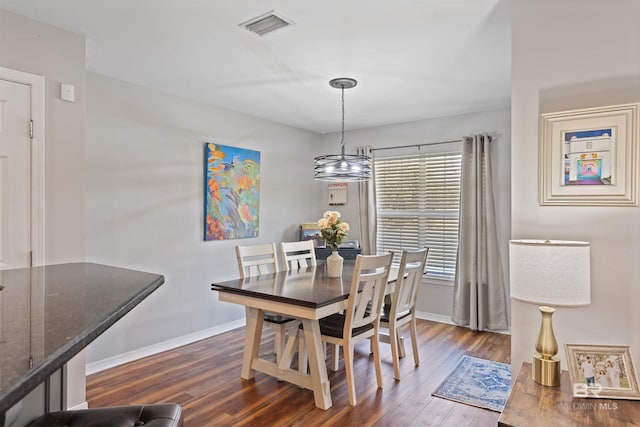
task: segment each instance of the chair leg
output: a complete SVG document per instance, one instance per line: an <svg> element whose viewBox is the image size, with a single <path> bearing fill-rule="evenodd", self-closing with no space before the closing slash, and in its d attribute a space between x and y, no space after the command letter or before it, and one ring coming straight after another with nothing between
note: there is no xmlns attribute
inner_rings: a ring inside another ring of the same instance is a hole
<svg viewBox="0 0 640 427"><path fill-rule="evenodd" d="M417 335L416 322L414 317L410 323L411 338L412 342L413 354L415 366L419 366L419 355L417 337Z"/></svg>
<svg viewBox="0 0 640 427"><path fill-rule="evenodd" d="M286 342L285 337L285 331L283 326L279 324L274 324L273 326L275 338L274 341L274 351L276 355L276 363L279 363L283 352L284 343Z"/></svg>
<svg viewBox="0 0 640 427"><path fill-rule="evenodd" d="M298 351L298 372L305 374L307 373L308 357L306 350L304 338L304 331L300 330L298 333L299 346Z"/></svg>
<svg viewBox="0 0 640 427"><path fill-rule="evenodd" d="M397 333L398 349L398 354L400 359L404 358L406 355L406 353L404 345L404 338L400 332L399 329Z"/></svg>
<svg viewBox="0 0 640 427"><path fill-rule="evenodd" d="M351 406L356 406L357 402L356 397L354 377L353 369L354 355L354 348L353 344L349 343L343 347L343 352L345 364L346 377L348 390L349 400Z"/></svg>
<svg viewBox="0 0 640 427"><path fill-rule="evenodd" d="M394 322L389 325L390 344L392 352L392 358L394 373L394 378L400 382L399 356L399 345L396 326Z"/></svg>
<svg viewBox="0 0 640 427"><path fill-rule="evenodd" d="M335 344L330 344L332 363L334 372L338 371L339 367L339 345ZM344 353L344 348L343 351ZM346 361L345 364L346 366Z"/></svg>
<svg viewBox="0 0 640 427"><path fill-rule="evenodd" d="M377 332L372 338L371 336L370 342L373 347L374 365L375 365L376 377L378 388L382 388L383 386L381 363L378 335L377 336ZM395 365L394 368L395 370Z"/></svg>

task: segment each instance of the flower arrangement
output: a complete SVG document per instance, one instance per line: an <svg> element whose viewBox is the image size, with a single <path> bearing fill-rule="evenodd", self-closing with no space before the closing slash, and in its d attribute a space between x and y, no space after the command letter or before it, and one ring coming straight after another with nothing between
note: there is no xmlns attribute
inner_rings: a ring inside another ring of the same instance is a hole
<svg viewBox="0 0 640 427"><path fill-rule="evenodd" d="M348 236L347 231L349 231L349 224L340 219L341 214L337 211L326 211L318 222L319 227L323 238L333 251L337 251L339 246L345 239Z"/></svg>

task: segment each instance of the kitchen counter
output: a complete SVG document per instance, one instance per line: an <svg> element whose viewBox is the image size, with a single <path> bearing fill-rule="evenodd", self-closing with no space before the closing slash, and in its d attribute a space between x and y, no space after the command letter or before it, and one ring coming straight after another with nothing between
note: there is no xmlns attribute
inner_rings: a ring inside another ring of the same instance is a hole
<svg viewBox="0 0 640 427"><path fill-rule="evenodd" d="M5 412L44 381L119 319L165 282L161 275L91 263L70 263L47 266L0 271L0 426L4 421Z"/></svg>

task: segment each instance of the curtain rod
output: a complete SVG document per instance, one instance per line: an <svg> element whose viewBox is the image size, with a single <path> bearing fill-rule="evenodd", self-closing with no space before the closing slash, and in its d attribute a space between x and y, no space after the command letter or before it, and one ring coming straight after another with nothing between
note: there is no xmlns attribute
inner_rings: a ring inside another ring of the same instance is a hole
<svg viewBox="0 0 640 427"><path fill-rule="evenodd" d="M408 148L415 147L419 149L420 147L425 146L444 144L448 143L465 142L470 142L472 137L464 137L464 139L453 140L445 141L431 142L419 144L414 144L388 147L374 148L370 149L373 151L378 151L392 149ZM489 142L492 142L492 139L490 135L486 135L488 138Z"/></svg>
<svg viewBox="0 0 640 427"><path fill-rule="evenodd" d="M392 149L409 148L414 147L419 148L423 146L434 145L449 143L462 142L462 138L457 140L443 141L418 144L405 145L399 146L386 147L378 148L372 148L372 151L376 151Z"/></svg>

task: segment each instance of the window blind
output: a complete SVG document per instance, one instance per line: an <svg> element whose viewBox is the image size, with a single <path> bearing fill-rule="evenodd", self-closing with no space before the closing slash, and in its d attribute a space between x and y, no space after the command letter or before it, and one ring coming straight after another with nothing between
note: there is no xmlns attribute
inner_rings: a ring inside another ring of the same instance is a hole
<svg viewBox="0 0 640 427"><path fill-rule="evenodd" d="M377 224L377 247L379 252L394 251L398 262L402 249L414 250L419 248L428 247L429 251L426 270L427 278L454 281L458 241L458 228L461 170L461 153L455 153L385 158L376 158L374 162L376 182Z"/></svg>

